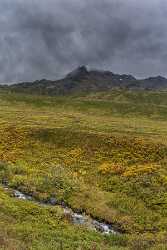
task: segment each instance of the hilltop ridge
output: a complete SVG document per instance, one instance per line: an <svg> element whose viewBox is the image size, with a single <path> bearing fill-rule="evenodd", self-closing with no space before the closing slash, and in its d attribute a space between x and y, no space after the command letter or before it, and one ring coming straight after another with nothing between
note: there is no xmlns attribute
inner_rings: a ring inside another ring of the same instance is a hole
<svg viewBox="0 0 167 250"><path fill-rule="evenodd" d="M33 93L39 94L60 95L95 92L105 91L117 88L135 89L142 90L167 90L167 78L160 76L153 77L149 77L145 79L136 79L134 76L126 74L116 74L110 71L100 70L88 70L86 66L83 65L75 69L69 73L63 78L59 80L49 80L45 79L39 80L32 82L24 82L16 84L9 86L4 87L14 92Z"/></svg>

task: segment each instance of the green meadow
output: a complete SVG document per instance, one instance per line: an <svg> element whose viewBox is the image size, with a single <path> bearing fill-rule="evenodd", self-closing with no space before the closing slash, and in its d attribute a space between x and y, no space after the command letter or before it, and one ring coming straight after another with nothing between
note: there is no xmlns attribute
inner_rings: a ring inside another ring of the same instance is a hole
<svg viewBox="0 0 167 250"><path fill-rule="evenodd" d="M0 188L0 249L18 250L31 249L48 250L46 249L95 250L150 249L154 250L167 249L167 92L113 90L113 91L82 95L55 97L18 94L5 91L0 92L0 182L8 181L10 187L30 194L39 201L46 201L51 197L56 197L59 201L63 200L73 208L90 215L94 218L111 223L115 229L122 233L117 235L104 235L82 227L71 224L63 215L62 209L58 207L43 207L30 201L24 201L15 199L9 191Z"/></svg>

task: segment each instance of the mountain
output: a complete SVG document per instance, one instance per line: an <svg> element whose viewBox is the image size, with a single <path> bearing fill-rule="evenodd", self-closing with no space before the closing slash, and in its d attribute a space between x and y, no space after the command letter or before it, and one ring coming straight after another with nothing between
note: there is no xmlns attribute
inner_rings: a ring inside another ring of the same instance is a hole
<svg viewBox="0 0 167 250"><path fill-rule="evenodd" d="M167 89L167 79L161 76L156 76L158 77L151 77L140 81L140 85L145 89L145 88L150 89Z"/></svg>
<svg viewBox="0 0 167 250"><path fill-rule="evenodd" d="M80 93L104 91L110 90L114 88L139 89L150 90L163 90L167 89L167 79L161 76L147 78L142 80L137 79L131 75L121 74L115 74L109 71L92 70L88 70L86 66L81 66L76 69L68 74L62 79L53 81L44 79L31 82L26 82L10 85L12 86L4 87L12 91L17 92L21 92L41 94L58 95L62 95Z"/></svg>

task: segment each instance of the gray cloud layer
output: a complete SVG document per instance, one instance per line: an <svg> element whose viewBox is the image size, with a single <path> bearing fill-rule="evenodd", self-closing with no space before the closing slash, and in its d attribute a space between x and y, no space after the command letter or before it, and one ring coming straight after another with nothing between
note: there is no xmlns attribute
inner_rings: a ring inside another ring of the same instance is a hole
<svg viewBox="0 0 167 250"><path fill-rule="evenodd" d="M126 73L130 73L138 77L142 77L150 75L167 75L166 67L167 57L167 0L60 0L0 0L0 82L13 82L25 80L33 80L43 78L55 79L62 76L65 73L82 64L88 65L93 68L108 69L115 72Z"/></svg>

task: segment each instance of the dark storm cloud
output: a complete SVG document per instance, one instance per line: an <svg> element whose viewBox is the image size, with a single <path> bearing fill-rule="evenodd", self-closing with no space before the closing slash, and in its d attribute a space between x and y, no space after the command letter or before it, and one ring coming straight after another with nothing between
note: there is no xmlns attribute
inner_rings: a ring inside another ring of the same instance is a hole
<svg viewBox="0 0 167 250"><path fill-rule="evenodd" d="M93 68L108 69L116 72L129 73L141 77L148 75L167 75L166 69L167 53L167 0L162 0L81 0L0 0L0 82L12 82L45 78L54 79L60 77L65 73L82 64L88 65Z"/></svg>

